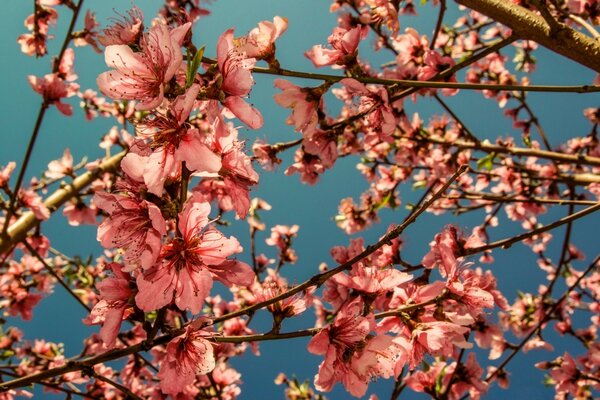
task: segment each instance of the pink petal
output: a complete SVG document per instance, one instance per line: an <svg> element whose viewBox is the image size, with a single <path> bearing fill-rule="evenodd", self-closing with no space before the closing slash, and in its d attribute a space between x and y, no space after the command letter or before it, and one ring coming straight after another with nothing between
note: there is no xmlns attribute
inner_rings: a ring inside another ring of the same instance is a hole
<svg viewBox="0 0 600 400"><path fill-rule="evenodd" d="M237 118L238 118L252 129L260 129L263 125L263 118L260 112L256 109L251 106L247 103L240 97L234 96L230 96L225 99L224 104L229 110L235 114Z"/></svg>

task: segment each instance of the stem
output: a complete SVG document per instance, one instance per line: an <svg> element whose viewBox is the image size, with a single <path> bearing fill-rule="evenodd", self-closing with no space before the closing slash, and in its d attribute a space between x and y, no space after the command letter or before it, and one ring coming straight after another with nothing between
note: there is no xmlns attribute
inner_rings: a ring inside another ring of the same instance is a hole
<svg viewBox="0 0 600 400"><path fill-rule="evenodd" d="M15 202L18 197L18 193L22 184L28 163L29 163L42 122L46 111L49 105L44 101L41 105L39 110L34 128L27 147L22 166L21 166L16 183L11 195L10 202L1 235L3 239L7 234L11 219L14 214Z"/></svg>
<svg viewBox="0 0 600 400"><path fill-rule="evenodd" d="M440 3L440 9L437 20L433 35L431 41L430 45L430 49L433 50L435 46L436 41L440 31L441 31L443 19L447 8L446 5L446 0L441 0Z"/></svg>
<svg viewBox="0 0 600 400"><path fill-rule="evenodd" d="M509 27L520 37L527 40L532 40L553 51L575 61L580 64L588 67L600 74L600 43L562 23L556 33L544 18L525 8L504 0L455 0L459 3L483 14Z"/></svg>
<svg viewBox="0 0 600 400"><path fill-rule="evenodd" d="M600 209L600 203L597 203L596 205L586 208L568 216L560 219L552 223L515 236L497 241L483 246L467 249L464 250L462 255L466 256L476 254L485 251L500 247L506 249L512 246L512 244L516 243L536 235L546 232L592 213Z"/></svg>
<svg viewBox="0 0 600 400"><path fill-rule="evenodd" d="M75 293L73 291L44 259L27 241L23 241L23 243L30 253L42 263L44 267L57 281L80 305L86 309L88 313L91 311L91 308Z"/></svg>
<svg viewBox="0 0 600 400"><path fill-rule="evenodd" d="M87 171L79 176L69 185L62 187L57 190L44 201L44 205L52 212L55 211L105 172L111 172L116 170L121 160L126 153L123 151L102 162L98 167L91 171ZM39 221L31 210L22 214L20 218L8 227L7 234L0 237L0 254L4 253L18 243L24 240L29 231L38 225Z"/></svg>
<svg viewBox="0 0 600 400"><path fill-rule="evenodd" d="M93 372L92 377L96 379L106 383L114 387L118 390L120 391L128 397L126 398L130 398L134 400L143 400L138 396L136 395L127 388L119 383L112 380L102 375L96 374L98 373Z"/></svg>
<svg viewBox="0 0 600 400"><path fill-rule="evenodd" d="M550 319L550 317L559 306L567 297L574 288L578 286L581 281L587 274L593 270L600 261L600 256L597 256L584 272L578 278L546 312L535 327L530 332L519 344L507 358L499 364L495 371L486 377L485 381L489 382L512 360L525 344L542 326L546 322Z"/></svg>
<svg viewBox="0 0 600 400"><path fill-rule="evenodd" d="M352 265L368 256L385 245L391 243L391 240L396 238L442 195L452 183L468 170L469 166L463 165L449 178L447 182L419 207L414 209L410 215L398 226L387 233L376 243L367 247L365 250L348 261L328 271L316 275L299 285L279 295L272 298L224 315L213 319L213 323L218 323L239 316L245 315L280 301L313 286L319 286L333 276L352 267Z"/></svg>

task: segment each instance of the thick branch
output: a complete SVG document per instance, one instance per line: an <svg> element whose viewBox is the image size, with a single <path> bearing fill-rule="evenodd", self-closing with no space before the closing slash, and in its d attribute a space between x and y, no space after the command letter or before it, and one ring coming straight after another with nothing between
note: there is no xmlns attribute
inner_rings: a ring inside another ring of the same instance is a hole
<svg viewBox="0 0 600 400"><path fill-rule="evenodd" d="M117 168L125 152L121 152L104 161L95 169L82 174L73 180L73 183L59 189L51 195L44 201L44 205L50 209L50 211L55 211L82 190L89 185L104 172L113 171ZM35 216L33 212L30 211L25 213L15 222L8 228L6 236L0 238L0 254L7 251L15 244L24 240L28 232L36 226L40 222Z"/></svg>
<svg viewBox="0 0 600 400"><path fill-rule="evenodd" d="M456 2L470 8L491 18L511 28L520 38L534 41L549 49L593 70L600 73L600 43L562 23L555 33L544 18L512 2L504 0L456 0Z"/></svg>

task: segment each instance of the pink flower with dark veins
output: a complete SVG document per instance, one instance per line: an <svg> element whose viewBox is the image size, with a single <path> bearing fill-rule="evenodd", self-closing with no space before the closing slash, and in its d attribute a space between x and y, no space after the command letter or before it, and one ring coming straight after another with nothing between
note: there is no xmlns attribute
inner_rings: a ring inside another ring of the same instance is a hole
<svg viewBox="0 0 600 400"><path fill-rule="evenodd" d="M195 193L185 204L179 216L178 229L181 235L172 239L163 246L158 260L151 268L145 268L144 272L138 275L137 282L139 292L136 297L136 303L143 311L153 311L165 306L174 301L178 308L182 310L189 309L194 315L199 312L211 290L214 278L229 286L234 285L247 286L252 284L255 275L247 264L228 258L243 250L235 237L226 238L220 231L208 226L209 222L210 204L202 201L199 193Z"/></svg>
<svg viewBox="0 0 600 400"><path fill-rule="evenodd" d="M394 361L399 350L393 343L391 337L384 335L373 336L369 333L374 329L375 323L372 316L362 316L363 304L361 298L357 297L354 301L350 302L339 311L334 322L321 330L311 340L308 345L308 351L313 354L325 355L324 361L320 364L318 373L315 377L314 384L317 389L323 391L330 391L335 383L341 381L346 389L354 396L361 397L365 394L368 384L373 377L379 376L388 377L394 374Z"/></svg>
<svg viewBox="0 0 600 400"><path fill-rule="evenodd" d="M96 287L100 293L101 300L95 305L88 317L83 320L85 324L90 325L101 324L100 337L106 347L111 348L114 346L122 321L127 318L129 313L126 309L132 309L129 300L133 293L130 287L131 276L123 271L123 266L112 262L109 266L113 272L114 276L107 278L96 284Z"/></svg>
<svg viewBox="0 0 600 400"><path fill-rule="evenodd" d="M123 253L123 259L127 265L128 270L134 269L138 266L149 267L156 261L161 248L162 238L166 233L166 223L159 208L153 203L141 198L139 191L142 189L139 183L129 180L119 186L116 193L108 193L98 192L94 197L94 202L97 207L108 213L109 217L102 222L98 228L97 238L105 248L120 248Z"/></svg>
<svg viewBox="0 0 600 400"><path fill-rule="evenodd" d="M162 103L166 84L173 78L183 61L181 45L185 36L190 28L191 23L187 23L172 30L162 24L154 25L140 41L140 52L135 52L127 45L122 44L106 46L105 57L106 64L115 69L100 74L97 79L98 86L103 94L113 99L120 100L136 100L140 102L135 106L139 110L150 110L156 108Z"/></svg>
<svg viewBox="0 0 600 400"><path fill-rule="evenodd" d="M212 152L203 139L198 129L192 128L187 122L200 89L200 85L192 85L185 93L177 97L165 110L157 111L145 118L138 128L139 137L151 140L149 144L138 141L131 151L124 159L124 163L129 167L133 164L143 165L142 175L149 192L158 196L162 195L164 185L168 178L175 178L180 175L181 163L185 162L187 168L193 172L215 174L221 169L221 161L218 155Z"/></svg>
<svg viewBox="0 0 600 400"><path fill-rule="evenodd" d="M172 339L166 347L166 357L162 362L158 376L160 380L160 388L163 393L172 395L175 398L177 394L183 392L185 387L193 383L197 374L205 375L213 370L216 364L213 347L209 341L203 338L208 333L200 330L195 326L202 320L197 320L190 324L186 329L185 333Z"/></svg>

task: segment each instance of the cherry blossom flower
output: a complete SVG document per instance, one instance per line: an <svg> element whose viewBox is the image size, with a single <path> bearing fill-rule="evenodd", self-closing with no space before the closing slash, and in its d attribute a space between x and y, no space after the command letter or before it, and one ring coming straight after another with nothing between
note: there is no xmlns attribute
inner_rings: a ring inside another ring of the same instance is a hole
<svg viewBox="0 0 600 400"><path fill-rule="evenodd" d="M292 113L286 122L291 125L294 125L298 132L302 132L305 137L311 137L316 130L318 122L318 117L317 110L322 109L323 105L322 96L324 90L320 87L311 89L307 88L302 88L287 81L282 79L276 79L273 85L283 91L273 96L276 103L283 107L292 108Z"/></svg>
<svg viewBox="0 0 600 400"><path fill-rule="evenodd" d="M361 40L365 38L369 31L360 26L350 29L346 29L338 27L334 28L332 35L329 36L328 41L333 49L328 49L324 48L320 45L316 45L310 50L305 53L305 56L311 60L316 67L321 67L329 65L347 65L355 62L357 54L358 46Z"/></svg>
<svg viewBox="0 0 600 400"><path fill-rule="evenodd" d="M100 293L101 300L96 303L89 316L83 320L87 325L97 324L101 324L100 337L106 347L111 349L114 345L122 322L132 310L129 300L133 293L130 288L131 278L123 269L122 265L115 263L111 263L108 267L112 270L114 277L106 278L95 285Z"/></svg>
<svg viewBox="0 0 600 400"><path fill-rule="evenodd" d="M196 315L202 307L204 299L209 295L213 282L213 277L229 286L236 284L242 286L249 286L254 279L254 274L247 264L228 258L232 255L241 252L242 248L234 237L226 238L220 231L208 226L209 222L210 205L202 201L198 194L194 194L186 203L179 216L178 228L181 236L173 238L163 246L158 260L152 267L144 269L143 273L138 275L137 282L139 292L136 296L136 303L142 310L149 311L156 310L173 302L182 310L188 309Z"/></svg>
<svg viewBox="0 0 600 400"><path fill-rule="evenodd" d="M48 164L48 169L45 173L46 177L53 179L59 179L65 176L72 175L73 173L73 158L69 149L67 148L64 152L63 156L60 160L56 160L52 161Z"/></svg>
<svg viewBox="0 0 600 400"><path fill-rule="evenodd" d="M68 116L72 115L72 105L60 101L64 98L70 97L76 94L79 88L79 84L64 81L57 73L52 74L48 74L41 78L31 75L28 78L30 84L34 91L42 95L44 102L48 105L55 105L62 114Z"/></svg>
<svg viewBox="0 0 600 400"><path fill-rule="evenodd" d="M124 163L129 167L137 165L136 169L143 168L142 177L150 192L158 196L162 195L164 185L168 178L174 179L179 177L181 172L181 163L185 162L186 168L193 172L204 173L217 173L221 168L221 160L206 144L198 129L192 128L188 123L188 119L200 89L199 85L192 85L185 93L178 97L163 111L157 111L143 120L138 129L141 138L148 138L152 141L147 145L143 142L138 140L132 150L124 159Z"/></svg>
<svg viewBox="0 0 600 400"><path fill-rule="evenodd" d="M311 340L308 345L308 352L319 355L325 354L325 358L319 367L319 371L315 378L314 384L317 389L323 391L330 391L335 383L341 381L346 389L355 397L361 397L365 394L371 377L378 376L390 377L393 373L396 353L389 348L394 347L391 336L381 335L373 337L369 335L374 326L374 320L370 317L361 316L363 302L358 298L340 310L332 324L320 330Z"/></svg>
<svg viewBox="0 0 600 400"><path fill-rule="evenodd" d="M98 228L97 237L104 248L121 248L123 253L123 258L127 265L128 270L134 269L138 266L149 267L156 261L161 248L162 238L166 233L166 223L159 208L153 203L140 197L139 191L141 188L139 183L128 181L117 187L117 192L112 194L99 192L94 196L94 202L97 207L108 213L109 217L102 222Z"/></svg>
<svg viewBox="0 0 600 400"><path fill-rule="evenodd" d="M267 21L262 21L258 23L258 27L252 29L247 35L234 39L234 45L242 52L246 53L247 57L270 61L274 57L275 51L275 42L287 29L287 19L275 15L273 22Z"/></svg>
<svg viewBox="0 0 600 400"><path fill-rule="evenodd" d="M163 24L154 25L140 41L140 52L134 52L129 46L122 44L108 45L105 50L105 58L106 64L115 69L100 74L97 79L98 86L103 94L113 99L128 100L138 100L137 109L142 110L150 110L159 106L164 98L165 86L175 75L183 61L181 46L184 37L190 28L190 22L171 30Z"/></svg>
<svg viewBox="0 0 600 400"><path fill-rule="evenodd" d="M217 46L217 66L222 78L222 82L219 88L224 94L224 99L220 99L224 105L238 118L252 129L259 129L263 124L263 118L260 112L246 102L243 98L249 94L254 83L251 71L255 63L255 59L248 56L234 45L233 29L229 29L220 36Z"/></svg>
<svg viewBox="0 0 600 400"><path fill-rule="evenodd" d="M98 38L99 42L104 46L117 45L124 45L137 44L142 35L144 29L143 25L144 17L142 11L135 6L127 12L127 16L120 14L121 20L117 19L113 20L114 24L104 30Z"/></svg>
<svg viewBox="0 0 600 400"><path fill-rule="evenodd" d="M193 383L197 374L206 374L212 371L216 365L213 347L209 341L202 337L207 334L196 327L198 320L188 326L183 334L174 338L167 344L166 353L166 357L161 364L160 370L158 374L160 381L160 388L163 393L174 396L184 391L185 387Z"/></svg>

